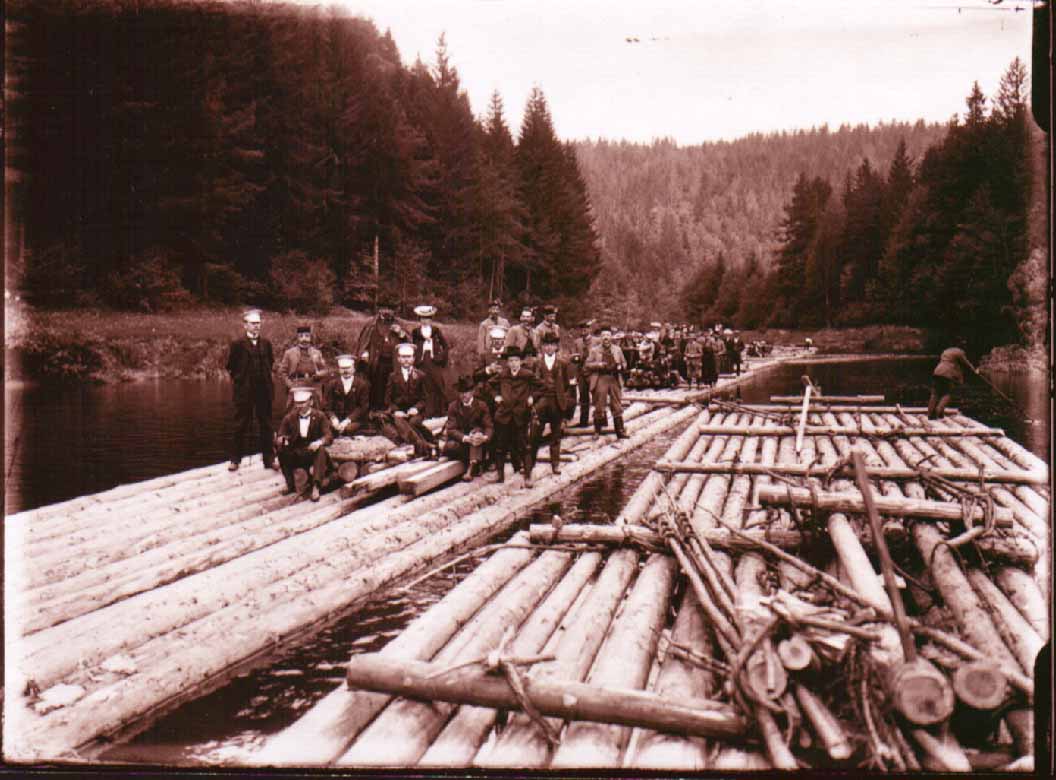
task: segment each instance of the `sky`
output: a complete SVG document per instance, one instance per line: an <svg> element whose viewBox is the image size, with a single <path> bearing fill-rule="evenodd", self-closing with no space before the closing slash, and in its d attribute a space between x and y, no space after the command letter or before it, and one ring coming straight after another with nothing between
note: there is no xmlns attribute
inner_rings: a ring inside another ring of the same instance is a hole
<svg viewBox="0 0 1056 780"><path fill-rule="evenodd" d="M445 34L449 57L478 117L485 113L495 89L503 97L507 122L516 136L530 90L537 85L545 94L558 136L564 139L602 138L640 142L669 137L683 145L742 137L748 133L898 120L944 122L962 110L974 80L988 97L995 94L1001 75L1016 55L1030 68L1032 15L1028 0L964 0L733 0L336 0L349 13L371 18L382 32L390 29L405 64L434 62L438 36Z"/></svg>

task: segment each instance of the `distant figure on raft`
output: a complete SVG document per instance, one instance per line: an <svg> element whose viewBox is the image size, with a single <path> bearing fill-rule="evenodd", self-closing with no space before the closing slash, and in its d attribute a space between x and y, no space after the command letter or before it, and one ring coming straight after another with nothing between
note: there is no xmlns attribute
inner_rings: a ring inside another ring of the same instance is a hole
<svg viewBox="0 0 1056 780"><path fill-rule="evenodd" d="M963 368L973 374L979 373L968 359L963 349L963 340L957 346L949 348L941 353L940 360L933 372L931 391L928 404L928 419L942 419L947 405L950 401L954 384L963 384L965 379Z"/></svg>

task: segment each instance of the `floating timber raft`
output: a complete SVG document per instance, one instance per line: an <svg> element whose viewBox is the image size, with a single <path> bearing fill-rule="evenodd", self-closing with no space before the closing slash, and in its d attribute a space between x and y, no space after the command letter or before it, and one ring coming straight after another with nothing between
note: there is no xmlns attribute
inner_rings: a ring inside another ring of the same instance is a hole
<svg viewBox="0 0 1056 780"><path fill-rule="evenodd" d="M598 438L570 428L561 475L552 475L543 449L532 489L524 489L519 475L498 486L489 477L462 483L460 463L412 460L406 450L375 441L333 451L346 485L324 493L318 504L282 494L283 478L252 457L235 474L218 464L128 485L10 516L5 520L5 657L4 751L8 761L90 761L114 742L134 736L177 707L223 685L238 674L269 662L386 590L503 533L555 493L669 430L690 424L713 393L676 390L627 393L624 417L630 440L619 442L611 432ZM409 645L408 657L430 660L477 607L454 623L420 629L392 643L394 653ZM802 356L802 350L780 349L766 359L751 359L740 376L723 375L716 390L728 390L771 367ZM312 764L336 760L346 747L316 750L307 741L294 762ZM533 601L516 607L502 598L503 623L518 625ZM553 553L544 564L556 575L570 557ZM570 565L585 580L594 578L586 563ZM531 551L510 553L527 566ZM508 577L518 566L501 564L499 574ZM436 430L443 420L427 421Z"/></svg>
<svg viewBox="0 0 1056 780"><path fill-rule="evenodd" d="M254 753L249 763L265 766L570 769L762 770L812 767L906 771L1029 770L1033 747L1034 657L1048 636L1048 472L1042 461L1006 437L958 413L930 422L922 411L870 402L870 411L845 409L836 401L748 406L718 401L690 412L687 426L641 483L614 523L602 525L535 524L492 553L469 576L378 653L351 656L345 682ZM795 416L803 414L807 433L797 438Z"/></svg>

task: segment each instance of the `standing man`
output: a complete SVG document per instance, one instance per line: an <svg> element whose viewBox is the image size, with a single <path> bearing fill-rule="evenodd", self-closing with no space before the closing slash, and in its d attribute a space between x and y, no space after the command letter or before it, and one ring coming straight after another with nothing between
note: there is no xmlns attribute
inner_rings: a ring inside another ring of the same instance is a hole
<svg viewBox="0 0 1056 780"><path fill-rule="evenodd" d="M573 372L567 362L558 356L559 338L554 332L545 332L541 340L542 356L538 362L536 371L539 381L538 394L535 398L527 457L528 463L526 473L530 475L536 460L538 448L543 438L543 429L548 423L550 427L549 445L551 466L553 474L560 474L560 461L562 426L566 411L574 406L573 388L575 380Z"/></svg>
<svg viewBox="0 0 1056 780"><path fill-rule="evenodd" d="M304 324L297 327L296 343L286 350L281 361L279 372L283 379L287 389L288 396L286 413L293 407L292 391L294 387L311 387L315 395L314 399L318 407L322 402L321 386L327 374L325 362L321 351L312 344L312 330L310 325Z"/></svg>
<svg viewBox="0 0 1056 780"><path fill-rule="evenodd" d="M254 309L243 314L245 337L233 341L230 345L226 368L233 381L234 419L234 431L231 445L229 471L237 470L246 451L244 447L245 439L255 417L259 427L259 440L265 469L277 469L273 445L272 408L274 389L272 373L274 361L272 344L261 336L261 312Z"/></svg>
<svg viewBox="0 0 1056 780"><path fill-rule="evenodd" d="M590 399L587 376L583 367L589 348L588 340L590 323L586 321L582 321L574 328L572 350L570 360L574 374L574 382L578 396L578 403L572 403L565 417L571 421L577 404L580 412L578 423L580 427L585 427L589 424L588 419Z"/></svg>
<svg viewBox="0 0 1056 780"><path fill-rule="evenodd" d="M425 375L413 366L415 349L411 343L404 343L399 345L397 352L399 364L392 374L386 388L385 405L385 422L395 430L397 436L393 437L390 431L386 433L389 438L401 443L412 443L416 457L428 457L432 455L433 434L423 424L422 410L425 400Z"/></svg>
<svg viewBox="0 0 1056 780"><path fill-rule="evenodd" d="M964 370L974 374L979 373L969 360L963 348L964 340L960 339L957 346L946 349L941 353L939 362L933 372L931 390L928 405L928 420L943 419L946 407L951 399L953 386L962 384L965 380Z"/></svg>
<svg viewBox="0 0 1056 780"><path fill-rule="evenodd" d="M357 351L360 360L367 364L367 373L371 394L370 407L372 411L385 409L386 388L395 363L395 350L398 344L409 341L409 336L394 318L394 306L390 303L382 303L378 305L376 318L365 326L360 333L357 342Z"/></svg>
<svg viewBox="0 0 1056 780"><path fill-rule="evenodd" d="M444 428L441 437L440 451L449 457L459 459L468 466L462 480L470 481L478 474L483 474L483 465L484 445L491 440L493 433L492 417L485 402L475 396L475 383L471 377L464 375L458 379L456 386L460 397L449 404Z"/></svg>
<svg viewBox="0 0 1056 780"><path fill-rule="evenodd" d="M599 437L606 423L606 406L611 407L615 432L619 439L629 438L624 429L622 413L622 373L626 368L626 362L621 349L612 342L612 330L606 326L602 326L600 334L600 341L591 348L585 366L590 375L590 384L593 396L595 432Z"/></svg>
<svg viewBox="0 0 1056 780"><path fill-rule="evenodd" d="M488 317L481 321L478 327L476 347L478 359L490 350L490 334L493 329L497 327L501 327L505 331L509 329L509 323L507 319L501 316L501 300L495 299L490 302Z"/></svg>
<svg viewBox="0 0 1056 780"><path fill-rule="evenodd" d="M538 383L535 373L522 364L522 351L513 345L505 347L506 367L491 380L496 406L495 417L494 457L497 469L497 482L504 482L507 454L514 461L515 467L519 464L523 465L525 486L532 487L530 463L524 452L530 415Z"/></svg>
<svg viewBox="0 0 1056 780"><path fill-rule="evenodd" d="M689 333L686 341L683 354L686 370L686 377L690 388L692 388L695 381L699 389L701 385L703 356L703 345L695 332Z"/></svg>
<svg viewBox="0 0 1056 780"><path fill-rule="evenodd" d="M560 343L560 338L561 332L560 327L556 320L558 311L557 307L551 305L547 305L542 308L544 316L544 320L532 331L532 342L537 353L542 353L542 344L543 338L546 334L551 333L555 335Z"/></svg>
<svg viewBox="0 0 1056 780"><path fill-rule="evenodd" d="M441 417L447 404L446 384L442 373L448 362L449 346L439 327L432 323L437 309L429 304L415 307L414 313L419 317L419 325L412 331L412 340L415 346L415 365L425 376L425 400L423 412L425 418Z"/></svg>
<svg viewBox="0 0 1056 780"><path fill-rule="evenodd" d="M536 352L532 338L534 318L533 310L529 307L523 307L519 322L508 330L506 336L506 347L516 347L521 353L522 359L534 357Z"/></svg>
<svg viewBox="0 0 1056 780"><path fill-rule="evenodd" d="M350 355L341 355L337 357L338 375L325 384L323 395L324 399L323 410L327 415L335 436L351 436L368 424L370 396L370 385L361 373L355 371L354 358Z"/></svg>
<svg viewBox="0 0 1056 780"><path fill-rule="evenodd" d="M279 450L278 457L286 484L285 494L295 493L294 469L303 468L310 472L310 501L317 502L320 497L320 490L323 480L327 478L330 467L330 461L327 448L333 441L332 429L326 415L312 406L313 389L308 387L294 389L292 393L295 408L286 414L280 425L278 438Z"/></svg>

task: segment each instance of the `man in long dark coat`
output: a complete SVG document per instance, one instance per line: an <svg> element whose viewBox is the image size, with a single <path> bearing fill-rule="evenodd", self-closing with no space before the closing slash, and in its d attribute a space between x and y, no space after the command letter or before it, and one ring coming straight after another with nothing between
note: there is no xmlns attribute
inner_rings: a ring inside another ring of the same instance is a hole
<svg viewBox="0 0 1056 780"><path fill-rule="evenodd" d="M562 427L566 411L575 404L573 393L575 375L569 364L558 355L559 338L554 332L543 333L541 340L542 355L536 363L536 372L539 382L538 394L534 399L534 411L531 424L527 473L530 474L535 462L538 448L543 441L543 430L546 425L550 426L549 443L551 469L554 474L560 473L560 460Z"/></svg>
<svg viewBox="0 0 1056 780"><path fill-rule="evenodd" d="M520 462L524 469L526 487L531 487L531 470L524 452L531 410L538 387L537 377L528 367L522 364L522 351L514 346L507 346L505 352L506 366L491 380L496 406L495 416L494 457L497 470L497 483L505 480L505 465L508 454L515 462Z"/></svg>
<svg viewBox="0 0 1056 780"><path fill-rule="evenodd" d="M261 336L261 313L257 310L249 310L242 316L246 336L231 343L225 368L233 380L234 428L231 442L229 471L237 470L246 451L245 440L255 418L259 427L259 440L265 468L276 469L273 438L272 411L274 388L272 375L274 360L272 344Z"/></svg>
<svg viewBox="0 0 1056 780"><path fill-rule="evenodd" d="M379 304L376 318L365 326L359 335L357 342L357 354L367 367L367 375L371 391L370 407L372 411L384 410L386 405L385 398L387 385L395 364L395 349L401 343L409 341L409 336L395 319L392 303Z"/></svg>

